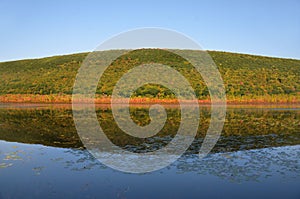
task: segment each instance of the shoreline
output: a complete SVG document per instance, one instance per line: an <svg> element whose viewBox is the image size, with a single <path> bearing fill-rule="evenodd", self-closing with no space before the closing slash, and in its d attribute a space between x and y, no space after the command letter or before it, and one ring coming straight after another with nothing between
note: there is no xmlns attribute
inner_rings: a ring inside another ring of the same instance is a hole
<svg viewBox="0 0 300 199"><path fill-rule="evenodd" d="M7 103L14 104L72 104L72 95L44 95L22 94L7 94L5 95L0 95L0 103L5 104L9 104ZM227 99L226 102L227 105L300 105L300 96L291 96L285 99L274 98L270 98L270 96L262 96L258 99L245 98L235 99ZM178 99L165 99L138 97L130 99L130 104L159 104L174 105L178 104ZM107 104L107 105L111 104L111 97L104 97L96 96L95 100L91 99L86 99L74 102L79 104L82 103L91 104L95 102L95 104ZM203 100L198 100L199 105L210 105L211 103L210 99L205 99ZM182 104L191 104L192 101L186 100ZM119 104L124 104L124 100L119 100Z"/></svg>

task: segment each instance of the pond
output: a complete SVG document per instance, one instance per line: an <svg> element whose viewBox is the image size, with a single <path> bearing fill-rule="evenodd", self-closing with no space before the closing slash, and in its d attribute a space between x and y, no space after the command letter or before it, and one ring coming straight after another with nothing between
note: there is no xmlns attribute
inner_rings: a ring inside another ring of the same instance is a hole
<svg viewBox="0 0 300 199"><path fill-rule="evenodd" d="M300 198L300 108L284 106L279 107L269 106L236 106L228 107L224 127L220 138L210 153L204 159L199 159L198 152L209 125L210 119L210 108L203 106L200 110L200 122L197 134L192 144L178 160L163 169L147 173L135 174L118 171L106 166L93 157L81 142L76 130L72 115L72 108L68 105L17 105L1 104L0 109L0 199L5 198L296 198ZM167 145L174 137L180 124L180 109L175 106L165 106L168 117L166 124L158 134L149 138L134 138L122 132L114 121L111 108L107 106L97 106L97 116L99 123L109 139L115 144L126 150L136 153L155 151ZM148 107L140 106L133 106L130 110L133 121L140 125L147 125L150 121Z"/></svg>

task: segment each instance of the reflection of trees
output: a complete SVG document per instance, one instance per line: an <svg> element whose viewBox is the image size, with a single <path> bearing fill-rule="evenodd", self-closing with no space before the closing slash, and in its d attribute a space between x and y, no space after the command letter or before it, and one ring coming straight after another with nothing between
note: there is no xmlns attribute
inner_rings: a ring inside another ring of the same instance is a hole
<svg viewBox="0 0 300 199"><path fill-rule="evenodd" d="M37 144L41 144L49 146L66 147L73 147L77 148L83 146L76 132L72 117L72 109L50 109L0 109L0 139L8 141Z"/></svg>
<svg viewBox="0 0 300 199"><path fill-rule="evenodd" d="M276 146L293 145L300 144L300 129L299 110L288 110L280 109L276 110L266 109L236 109L235 108L227 110L226 120L222 135L213 150L215 152L234 151L239 150L260 148ZM58 147L78 148L83 146L76 132L72 116L72 110L64 108L46 108L44 109L0 109L0 139L10 141L41 144ZM122 132L114 122L111 110L107 108L99 108L97 111L98 118L101 125L109 139L117 145L135 152L144 152L156 150L168 144L176 133L180 122L180 110L175 108L167 108L168 119L163 129L156 136L144 139L134 138ZM189 149L188 153L197 153L209 125L210 117L210 113L208 108L201 108L200 123L197 136L191 147ZM141 125L145 125L149 123L148 108L134 107L130 111L135 122Z"/></svg>

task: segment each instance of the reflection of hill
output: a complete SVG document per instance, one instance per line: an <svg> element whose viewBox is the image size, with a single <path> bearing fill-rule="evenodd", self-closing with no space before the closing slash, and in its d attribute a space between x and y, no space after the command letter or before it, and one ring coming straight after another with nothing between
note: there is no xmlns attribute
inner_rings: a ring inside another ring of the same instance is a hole
<svg viewBox="0 0 300 199"><path fill-rule="evenodd" d="M221 137L217 144L213 150L214 152L261 148L276 146L295 145L300 143L300 129L299 110L271 109L230 109L227 111L226 122ZM0 111L0 139L2 140L26 143L34 143L57 147L78 148L83 146L77 134L72 117L72 110L63 108L35 109L8 109L2 108ZM160 148L168 143L176 133L180 120L180 110L173 108L167 109L168 116L168 120L162 131L154 137L143 139L133 138L121 131L114 122L112 114L110 109L100 108L97 112L98 118L102 127L110 139L116 144L132 151L151 151ZM201 109L201 120L197 136L193 144L190 148L189 152L193 153L197 152L208 127L209 123L209 109ZM133 120L143 126L149 122L148 110L144 108L131 108Z"/></svg>

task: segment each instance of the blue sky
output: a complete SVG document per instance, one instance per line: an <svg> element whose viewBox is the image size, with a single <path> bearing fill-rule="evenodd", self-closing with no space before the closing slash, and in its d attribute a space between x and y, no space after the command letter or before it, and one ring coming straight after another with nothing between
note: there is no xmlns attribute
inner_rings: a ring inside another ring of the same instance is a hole
<svg viewBox="0 0 300 199"><path fill-rule="evenodd" d="M0 25L1 29L0 46L0 61L40 57L62 54L91 51L96 48L99 44L117 33L131 29L142 27L158 27L172 29L186 34L198 42L204 49L246 53L280 57L287 57L300 59L300 0L294 0L279 1L273 0L236 0L178 1L172 0L168 1L145 0L133 1L129 0L123 1L96 1L54 0L50 1L42 0L31 1L1 0L0 5Z"/></svg>

